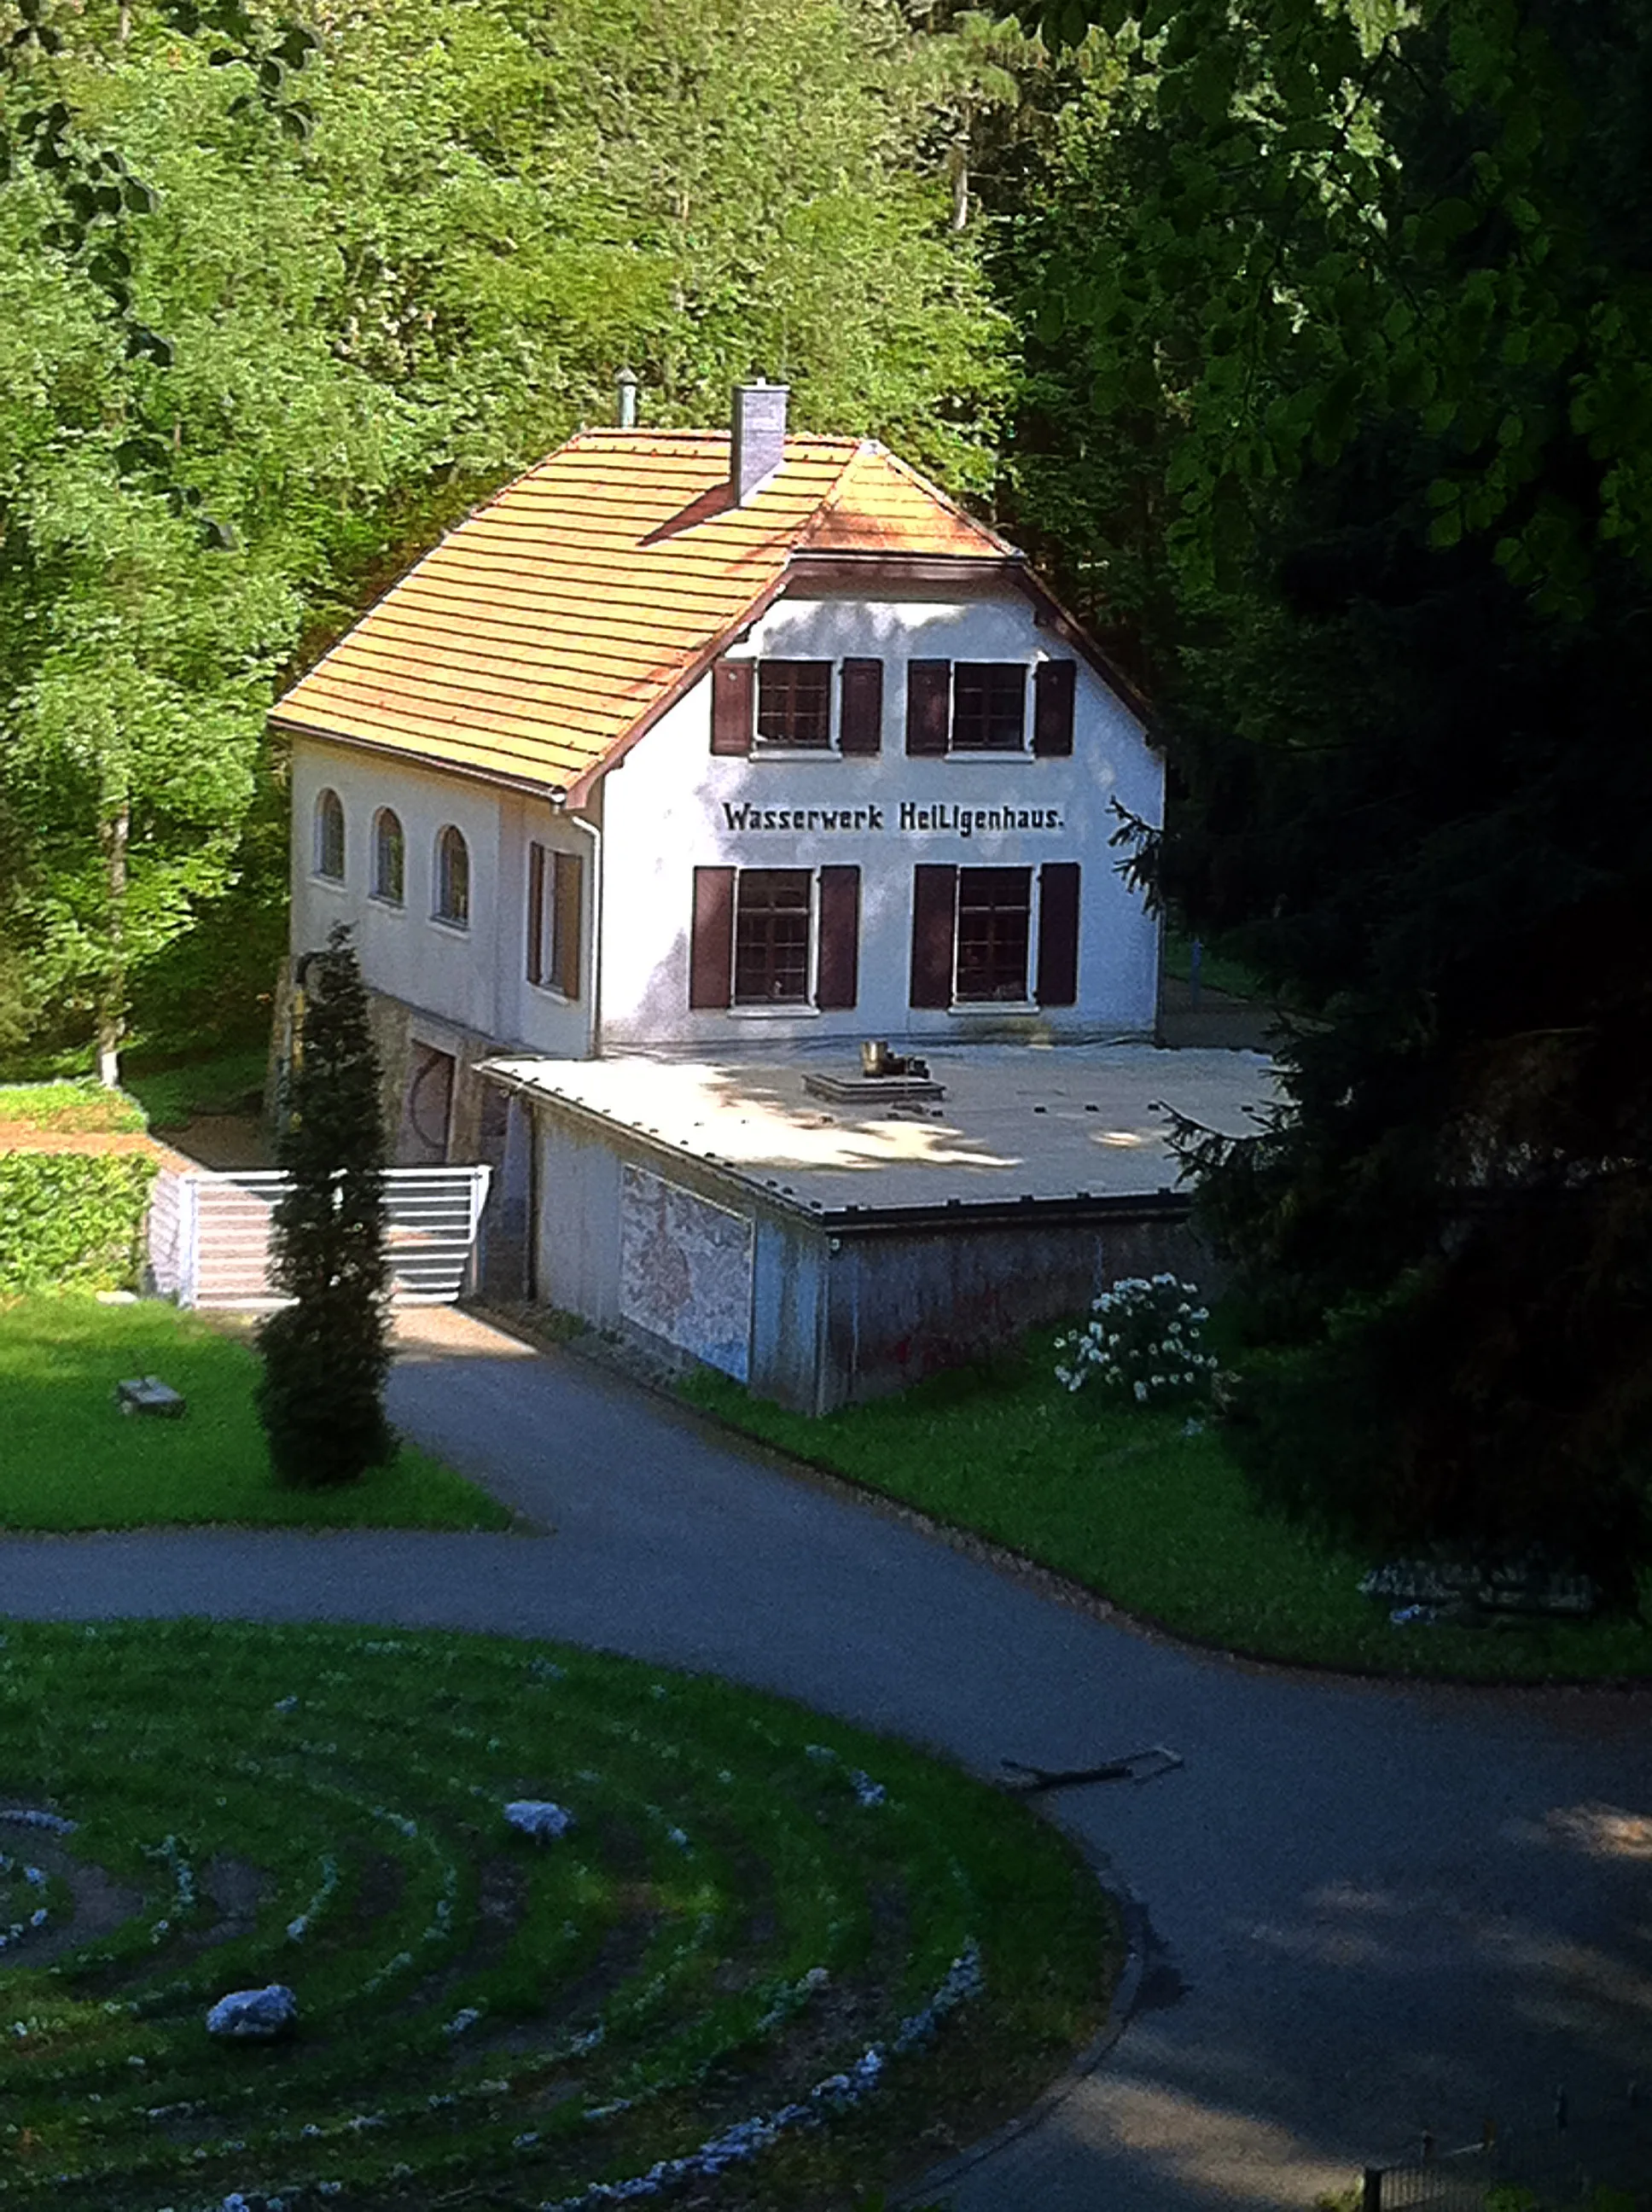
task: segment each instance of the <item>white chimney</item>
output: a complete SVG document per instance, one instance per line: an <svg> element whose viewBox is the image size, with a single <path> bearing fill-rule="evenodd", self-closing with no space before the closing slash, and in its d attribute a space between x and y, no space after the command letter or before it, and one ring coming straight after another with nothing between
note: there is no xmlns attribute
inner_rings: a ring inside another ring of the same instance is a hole
<svg viewBox="0 0 1652 2212"><path fill-rule="evenodd" d="M734 386L730 481L735 503L743 505L760 482L768 477L784 459L789 386L760 380Z"/></svg>

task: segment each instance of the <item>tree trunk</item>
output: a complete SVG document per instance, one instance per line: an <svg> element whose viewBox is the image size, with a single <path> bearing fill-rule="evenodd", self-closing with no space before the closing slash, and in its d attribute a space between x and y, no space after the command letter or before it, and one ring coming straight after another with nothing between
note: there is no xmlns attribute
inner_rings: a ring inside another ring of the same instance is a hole
<svg viewBox="0 0 1652 2212"><path fill-rule="evenodd" d="M123 799L99 828L105 858L108 947L108 956L97 1014L97 1072L100 1081L109 1088L118 1087L119 1080L118 1048L125 1031L126 972L125 957L124 925L127 884L127 854L131 822L130 801Z"/></svg>
<svg viewBox="0 0 1652 2212"><path fill-rule="evenodd" d="M969 126L967 120L949 151L948 165L952 199L950 228L954 234L960 234L968 227L970 213L970 161L971 148Z"/></svg>

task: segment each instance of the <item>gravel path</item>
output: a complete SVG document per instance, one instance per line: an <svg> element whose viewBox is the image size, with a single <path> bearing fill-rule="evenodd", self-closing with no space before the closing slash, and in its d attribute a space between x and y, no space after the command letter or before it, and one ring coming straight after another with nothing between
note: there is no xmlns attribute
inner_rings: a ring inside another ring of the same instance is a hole
<svg viewBox="0 0 1652 2212"><path fill-rule="evenodd" d="M0 1540L0 1611L40 1619L197 1614L276 1620L330 1618L553 1636L726 1675L924 1743L988 1774L1003 1755L1065 1768L1161 1741L1184 1755L1185 1768L1141 1788L1098 1785L1047 1802L1140 1899L1145 1946L1133 2014L1106 2062L1040 2122L950 2181L960 2212L1178 2212L1303 2207L1428 2125L1448 2140L1546 2118L1557 2081L1579 2103L1652 2074L1652 1697L1607 1692L1500 1692L1406 1688L1259 1668L1193 1653L1078 1610L785 1466L574 1356L537 1353L463 1316L409 1316L392 1392L397 1421L517 1508L537 1532L503 1535L189 1532Z"/></svg>

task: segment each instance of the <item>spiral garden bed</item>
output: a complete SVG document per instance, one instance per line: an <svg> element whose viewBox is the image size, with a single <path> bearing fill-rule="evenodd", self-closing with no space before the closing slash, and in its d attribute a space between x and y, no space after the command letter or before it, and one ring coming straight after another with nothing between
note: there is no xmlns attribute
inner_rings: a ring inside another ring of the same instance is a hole
<svg viewBox="0 0 1652 2212"><path fill-rule="evenodd" d="M621 2202L829 2206L914 2173L1025 2104L1100 2021L1118 1958L1112 1910L1065 1841L1012 1801L902 1747L726 1686L581 1652L489 1638L188 1624L10 1625L0 1666L0 2205L114 2208L545 2206L568 2212ZM214 2039L204 2015L228 1991L282 1984L297 1997L297 2026L269 2041ZM550 1801L571 1817L561 1836L538 1842L511 1826L506 1806Z"/></svg>

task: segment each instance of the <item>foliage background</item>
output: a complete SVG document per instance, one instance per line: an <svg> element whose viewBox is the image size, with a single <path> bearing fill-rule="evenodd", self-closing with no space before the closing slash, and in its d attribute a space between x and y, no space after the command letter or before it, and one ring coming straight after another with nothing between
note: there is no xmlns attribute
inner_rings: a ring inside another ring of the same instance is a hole
<svg viewBox="0 0 1652 2212"><path fill-rule="evenodd" d="M13 150L0 200L0 1046L15 1065L79 1064L99 1015L170 1046L256 1026L280 945L286 859L280 761L260 736L270 700L443 526L586 419L610 420L621 363L641 378L646 422L721 422L732 380L756 371L789 378L799 424L881 435L956 488L985 489L1009 377L1008 326L983 284L974 240L948 228L949 185L923 134L952 93L917 66L915 34L890 0L580 0L553 10L520 0L400 0L325 14L318 52L294 80L314 119L307 137L276 128L211 24L185 35L160 7L47 11L60 51L40 52L21 13L0 3L0 39L15 25L0 88L0 152ZM155 204L99 216L78 247L60 235L75 183L25 158L29 103L61 98L75 149L116 153ZM125 309L94 270L112 251L126 259ZM161 458L133 464L134 437L153 439Z"/></svg>

